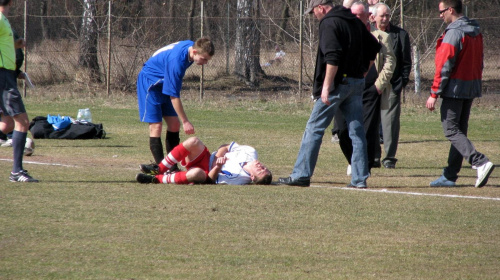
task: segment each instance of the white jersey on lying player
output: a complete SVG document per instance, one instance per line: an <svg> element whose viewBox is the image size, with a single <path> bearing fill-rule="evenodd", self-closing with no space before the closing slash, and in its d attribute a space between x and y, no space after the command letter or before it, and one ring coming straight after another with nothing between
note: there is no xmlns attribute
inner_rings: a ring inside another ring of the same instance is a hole
<svg viewBox="0 0 500 280"><path fill-rule="evenodd" d="M258 159L258 156L256 151L253 147L244 145L240 145L236 142L232 142L229 146L228 151L225 155L227 159L220 172L215 182L217 184L242 185L248 184L252 182L250 174L243 169L243 166L248 163ZM210 162L212 162L214 157L215 153L213 153Z"/></svg>

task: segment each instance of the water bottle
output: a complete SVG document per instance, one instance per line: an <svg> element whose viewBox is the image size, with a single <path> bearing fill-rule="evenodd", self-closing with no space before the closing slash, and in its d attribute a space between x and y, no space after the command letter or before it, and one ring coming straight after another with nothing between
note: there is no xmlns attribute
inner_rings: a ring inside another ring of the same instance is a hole
<svg viewBox="0 0 500 280"><path fill-rule="evenodd" d="M84 108L86 109L80 109L78 110L77 119L78 121L87 122L92 122L92 116L89 108Z"/></svg>
<svg viewBox="0 0 500 280"><path fill-rule="evenodd" d="M89 108L85 108L87 109L84 109L84 120L88 122L92 122L92 116Z"/></svg>
<svg viewBox="0 0 500 280"><path fill-rule="evenodd" d="M79 109L78 112L77 116L77 120L80 121L84 120L84 109Z"/></svg>

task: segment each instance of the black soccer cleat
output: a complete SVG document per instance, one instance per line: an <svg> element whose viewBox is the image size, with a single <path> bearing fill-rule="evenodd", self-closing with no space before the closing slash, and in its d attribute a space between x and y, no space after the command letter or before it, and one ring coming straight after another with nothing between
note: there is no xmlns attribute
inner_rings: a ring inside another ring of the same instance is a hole
<svg viewBox="0 0 500 280"><path fill-rule="evenodd" d="M155 175L159 174L159 166L156 164L140 164L140 169L144 174Z"/></svg>
<svg viewBox="0 0 500 280"><path fill-rule="evenodd" d="M9 179L12 182L39 182L39 180L35 179L28 174L27 170L21 170L20 172L14 173L11 172Z"/></svg>
<svg viewBox="0 0 500 280"><path fill-rule="evenodd" d="M154 183L156 184L160 182L158 180L154 175L142 174L144 173L139 173L136 175L136 179L139 183L143 184L147 184Z"/></svg>

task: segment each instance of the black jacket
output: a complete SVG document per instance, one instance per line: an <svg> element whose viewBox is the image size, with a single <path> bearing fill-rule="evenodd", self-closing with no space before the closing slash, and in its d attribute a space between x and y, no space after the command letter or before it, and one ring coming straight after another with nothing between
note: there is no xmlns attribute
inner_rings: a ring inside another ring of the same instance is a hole
<svg viewBox="0 0 500 280"><path fill-rule="evenodd" d="M411 70L412 61L411 52L411 47L408 33L403 29L392 24L389 24L389 28L387 32L391 37L394 43L393 49L396 57L396 65L391 82L393 90L396 94L400 94L402 90L408 83Z"/></svg>
<svg viewBox="0 0 500 280"><path fill-rule="evenodd" d="M370 60L374 60L381 47L375 37L373 37L360 20L347 9L342 6L335 6L321 20L319 24L319 41L314 79L313 94L315 98L321 96L322 87L326 71L326 64L338 66L338 70L334 82L335 86L341 83L344 73L347 77L356 78L363 78L363 74L367 71Z"/></svg>

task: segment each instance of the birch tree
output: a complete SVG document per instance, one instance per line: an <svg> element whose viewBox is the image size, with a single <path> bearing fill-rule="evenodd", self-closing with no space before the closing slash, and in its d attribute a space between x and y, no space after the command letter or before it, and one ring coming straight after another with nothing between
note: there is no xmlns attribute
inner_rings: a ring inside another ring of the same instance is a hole
<svg viewBox="0 0 500 280"><path fill-rule="evenodd" d="M83 12L79 42L79 57L78 64L80 68L89 74L89 80L92 82L101 82L99 71L98 56L98 30L96 20L97 4L97 0L82 0L83 8Z"/></svg>
<svg viewBox="0 0 500 280"><path fill-rule="evenodd" d="M235 70L234 74L241 80L250 86L258 86L259 82L259 76L263 75L264 73L260 65L260 33L259 29L260 5L260 0L237 0L237 21L235 46L236 50L235 59Z"/></svg>

